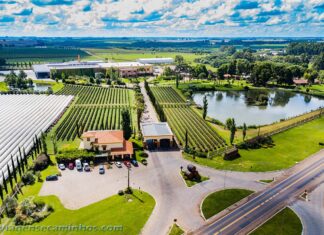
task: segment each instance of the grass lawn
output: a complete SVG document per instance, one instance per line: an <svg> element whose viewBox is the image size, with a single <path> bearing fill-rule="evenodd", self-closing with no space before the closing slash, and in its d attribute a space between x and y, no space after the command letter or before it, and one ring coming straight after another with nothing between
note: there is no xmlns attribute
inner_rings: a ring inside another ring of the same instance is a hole
<svg viewBox="0 0 324 235"><path fill-rule="evenodd" d="M204 181L209 180L209 177L201 176L201 179L199 180L195 180L185 179L184 174L184 172L182 172L180 173L183 178L185 182L188 187L191 187L195 185Z"/></svg>
<svg viewBox="0 0 324 235"><path fill-rule="evenodd" d="M51 85L53 92L55 93L62 89L64 86L64 84L60 82L50 81L34 80L32 81L36 84L45 85Z"/></svg>
<svg viewBox="0 0 324 235"><path fill-rule="evenodd" d="M298 235L302 234L302 224L298 216L289 208L286 208L276 215L271 219L264 224L253 232L252 231L251 235L266 235L270 234L283 235Z"/></svg>
<svg viewBox="0 0 324 235"><path fill-rule="evenodd" d="M230 161L226 161L221 157L216 157L212 159L200 158L196 157L194 161L191 156L184 154L185 158L199 164L206 165L218 169L222 169L238 171L250 171L259 172L279 170L288 168L301 161L323 148L319 144L319 142L324 142L324 133L323 129L324 123L324 117L313 121L278 134L272 137L274 142L275 146L270 148L263 148L252 150L240 150L240 158Z"/></svg>
<svg viewBox="0 0 324 235"><path fill-rule="evenodd" d="M8 91L9 90L5 82L0 82L0 91Z"/></svg>
<svg viewBox="0 0 324 235"><path fill-rule="evenodd" d="M169 235L180 235L184 234L184 232L177 224L173 224L173 225L169 233Z"/></svg>
<svg viewBox="0 0 324 235"><path fill-rule="evenodd" d="M253 191L242 189L227 189L219 191L218 191L211 194L207 196L204 200L202 204L202 212L205 218L207 219L213 216L239 201L253 193Z"/></svg>

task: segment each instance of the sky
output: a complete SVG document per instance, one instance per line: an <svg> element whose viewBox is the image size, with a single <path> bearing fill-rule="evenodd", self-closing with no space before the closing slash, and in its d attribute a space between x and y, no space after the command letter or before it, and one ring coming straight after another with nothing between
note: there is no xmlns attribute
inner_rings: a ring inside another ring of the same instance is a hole
<svg viewBox="0 0 324 235"><path fill-rule="evenodd" d="M307 37L324 36L324 0L254 0L250 1L240 0L106 0L0 0L0 36L99 36L103 37L134 36L152 36L219 37L282 36Z"/></svg>

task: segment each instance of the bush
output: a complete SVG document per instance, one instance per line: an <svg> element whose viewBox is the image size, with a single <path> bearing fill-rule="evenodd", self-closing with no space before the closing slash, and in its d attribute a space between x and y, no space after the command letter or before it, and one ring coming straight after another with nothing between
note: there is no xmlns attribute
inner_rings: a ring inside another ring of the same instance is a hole
<svg viewBox="0 0 324 235"><path fill-rule="evenodd" d="M141 151L139 154L139 156L144 157L142 158L147 158L148 156L149 155L145 152Z"/></svg>
<svg viewBox="0 0 324 235"><path fill-rule="evenodd" d="M32 172L30 171L26 172L22 177L22 181L24 184L25 185L33 185L35 182L35 178Z"/></svg>
<svg viewBox="0 0 324 235"><path fill-rule="evenodd" d="M16 214L16 209L18 205L17 200L15 198L7 197L4 201L3 203L5 208L5 212L7 216L7 217L11 218L15 216Z"/></svg>
<svg viewBox="0 0 324 235"><path fill-rule="evenodd" d="M57 162L69 162L73 161L77 159L82 159L80 160L85 161L89 162L94 160L94 156L97 154L95 152L83 150L79 150L71 149L72 150L60 151L56 156Z"/></svg>
<svg viewBox="0 0 324 235"><path fill-rule="evenodd" d="M122 196L123 194L124 196L124 191L123 190L119 190L118 193L118 195Z"/></svg>
<svg viewBox="0 0 324 235"><path fill-rule="evenodd" d="M34 166L33 167L34 171L41 171L47 168L48 166L51 162L51 161L48 155L44 153L41 153L36 159L34 162Z"/></svg>

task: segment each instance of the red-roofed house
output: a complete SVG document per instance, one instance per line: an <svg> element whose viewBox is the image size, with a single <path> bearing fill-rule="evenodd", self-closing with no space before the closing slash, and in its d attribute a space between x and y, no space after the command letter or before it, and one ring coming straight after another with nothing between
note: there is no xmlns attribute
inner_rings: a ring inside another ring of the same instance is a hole
<svg viewBox="0 0 324 235"><path fill-rule="evenodd" d="M95 150L104 152L108 152L108 155L113 157L120 157L122 158L127 157L131 157L133 153L133 148L132 143L124 139L123 135L123 131L119 130L106 130L102 131L88 131L82 134L82 145L84 149L91 150Z"/></svg>

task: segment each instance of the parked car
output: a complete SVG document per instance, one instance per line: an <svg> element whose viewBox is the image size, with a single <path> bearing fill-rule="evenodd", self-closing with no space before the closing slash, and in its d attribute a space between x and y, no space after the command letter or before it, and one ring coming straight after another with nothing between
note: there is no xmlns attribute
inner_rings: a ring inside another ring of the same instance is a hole
<svg viewBox="0 0 324 235"><path fill-rule="evenodd" d="M46 177L46 181L54 181L58 180L58 176L56 175L50 175Z"/></svg>
<svg viewBox="0 0 324 235"><path fill-rule="evenodd" d="M134 159L132 159L131 162L135 167L138 167L138 162Z"/></svg>
<svg viewBox="0 0 324 235"><path fill-rule="evenodd" d="M58 168L61 170L65 170L66 169L65 165L61 163L61 164L58 165Z"/></svg>
<svg viewBox="0 0 324 235"><path fill-rule="evenodd" d="M124 165L129 168L131 167L131 165L129 161L124 161Z"/></svg>
<svg viewBox="0 0 324 235"><path fill-rule="evenodd" d="M74 169L74 164L73 163L69 163L68 166L69 169L72 170Z"/></svg>
<svg viewBox="0 0 324 235"><path fill-rule="evenodd" d="M122 166L121 162L117 161L116 163L115 161L115 164L118 168L122 168Z"/></svg>
<svg viewBox="0 0 324 235"><path fill-rule="evenodd" d="M85 171L89 172L91 170L89 164L87 163L85 163L83 164L84 170Z"/></svg>
<svg viewBox="0 0 324 235"><path fill-rule="evenodd" d="M147 165L148 163L146 159L142 159L141 161L143 165Z"/></svg>
<svg viewBox="0 0 324 235"><path fill-rule="evenodd" d="M99 174L104 174L105 172L104 165L99 165Z"/></svg>
<svg viewBox="0 0 324 235"><path fill-rule="evenodd" d="M82 164L80 160L78 158L76 161L75 159L75 164L76 168L78 171L82 171Z"/></svg>

